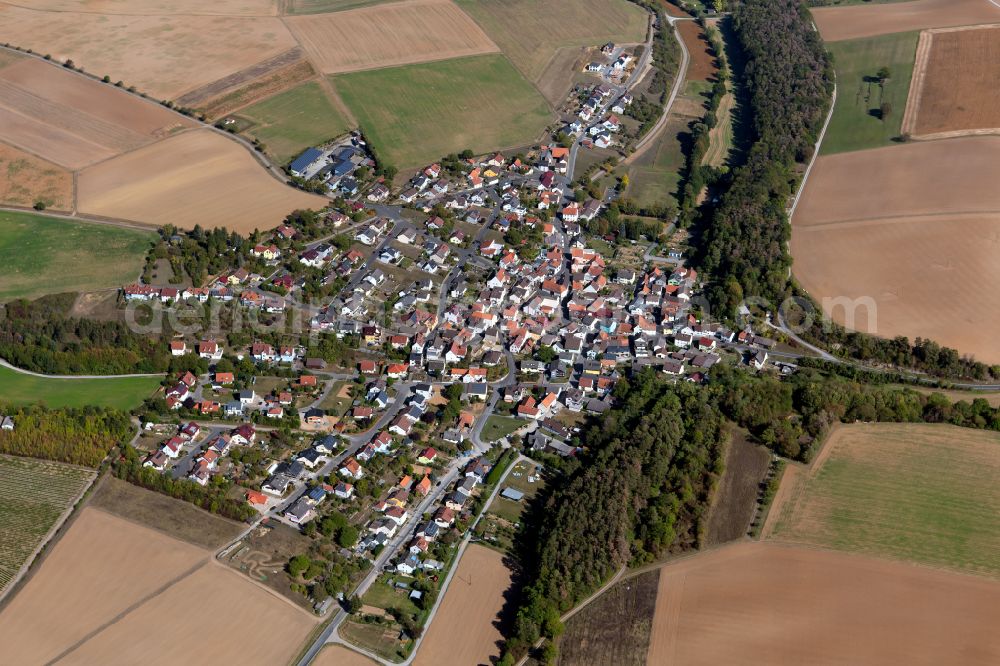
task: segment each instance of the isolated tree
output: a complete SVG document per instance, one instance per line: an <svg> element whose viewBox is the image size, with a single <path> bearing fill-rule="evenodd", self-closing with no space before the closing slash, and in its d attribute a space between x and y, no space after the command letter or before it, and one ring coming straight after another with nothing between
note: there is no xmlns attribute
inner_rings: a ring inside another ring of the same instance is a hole
<svg viewBox="0 0 1000 666"><path fill-rule="evenodd" d="M891 78L891 69L887 66L883 66L876 72L876 78L882 83Z"/></svg>

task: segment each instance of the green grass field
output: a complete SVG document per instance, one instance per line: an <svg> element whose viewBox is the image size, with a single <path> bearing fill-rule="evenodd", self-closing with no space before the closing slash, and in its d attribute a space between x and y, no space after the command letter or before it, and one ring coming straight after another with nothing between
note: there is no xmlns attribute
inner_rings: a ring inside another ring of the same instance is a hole
<svg viewBox="0 0 1000 666"><path fill-rule="evenodd" d="M629 170L629 187L626 195L644 207L670 203L675 204L680 177L685 161L681 139L681 135L689 132L687 125L692 119L678 116L671 116L656 143L637 159Z"/></svg>
<svg viewBox="0 0 1000 666"><path fill-rule="evenodd" d="M527 423L514 417L501 416L493 414L488 417L482 431L482 439L488 442L492 442L509 435Z"/></svg>
<svg viewBox="0 0 1000 666"><path fill-rule="evenodd" d="M100 224L76 222L30 213L0 212L0 295L0 302L17 298L36 298L45 294L110 288L135 281L141 272L146 251L154 237L154 233Z"/></svg>
<svg viewBox="0 0 1000 666"><path fill-rule="evenodd" d="M372 5L381 4L391 0L289 0L287 7L287 14L291 15L304 14L311 14L344 11Z"/></svg>
<svg viewBox="0 0 1000 666"><path fill-rule="evenodd" d="M21 567L63 513L95 475L93 471L59 463L18 457L0 456L0 591L4 590Z"/></svg>
<svg viewBox="0 0 1000 666"><path fill-rule="evenodd" d="M432 162L449 153L470 149L478 153L525 145L535 141L552 117L548 106L538 91L525 80L503 55L487 55L333 76L332 81L382 158L399 169L406 169Z"/></svg>
<svg viewBox="0 0 1000 666"><path fill-rule="evenodd" d="M458 0L458 5L472 17L521 71L532 81L538 82L550 61L560 48L599 46L608 41L637 43L645 41L649 15L639 6L624 0L548 0L541 2L534 0Z"/></svg>
<svg viewBox="0 0 1000 666"><path fill-rule="evenodd" d="M1000 434L943 425L878 424L843 426L831 436L815 470L789 469L782 483L793 484L778 493L788 493L787 500L775 506L774 538L1000 577L1000 488L995 480L1000 476Z"/></svg>
<svg viewBox="0 0 1000 666"><path fill-rule="evenodd" d="M918 32L909 32L831 43L827 45L833 55L837 78L838 98L821 150L825 154L868 149L891 144L893 138L899 136L901 123L906 106L915 59ZM882 88L877 82L866 82L866 77L873 78L881 66L889 66L892 75ZM872 114L872 110L878 110L884 101L891 105L891 113L884 121Z"/></svg>
<svg viewBox="0 0 1000 666"><path fill-rule="evenodd" d="M264 143L267 151L279 162L287 163L307 148L324 142L345 133L350 129L347 119L333 106L317 82L308 82L245 108L238 113L255 123L247 132Z"/></svg>
<svg viewBox="0 0 1000 666"><path fill-rule="evenodd" d="M45 378L22 374L0 365L0 402L15 404L25 404L42 403L52 408L69 407L81 407L89 405L129 410L137 406L154 392L160 381L158 377L143 377L95 379L65 379Z"/></svg>

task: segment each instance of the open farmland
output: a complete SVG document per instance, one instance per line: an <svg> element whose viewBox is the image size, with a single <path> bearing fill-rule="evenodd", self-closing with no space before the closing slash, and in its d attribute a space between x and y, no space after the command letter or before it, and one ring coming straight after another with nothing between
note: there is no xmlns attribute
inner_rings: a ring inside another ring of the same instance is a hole
<svg viewBox="0 0 1000 666"><path fill-rule="evenodd" d="M558 666L639 666L645 663L657 598L659 570L652 570L616 584L566 622L565 633L560 637Z"/></svg>
<svg viewBox="0 0 1000 666"><path fill-rule="evenodd" d="M5 659L17 664L40 664L52 660L138 603L157 593L166 585L201 565L209 553L149 529L92 508L81 511L66 532L51 549L23 586L0 613L0 644L5 646Z"/></svg>
<svg viewBox="0 0 1000 666"><path fill-rule="evenodd" d="M994 258L1000 237L1000 192L992 184L995 166L1000 156L1000 137L966 137L819 157L793 221L791 246L796 279L822 303L825 312L850 328L872 332L882 336L927 337L988 362L1000 362L1000 346L991 331L1000 330L1000 268ZM854 320L834 298L858 299ZM870 321L868 306L873 306L877 320Z"/></svg>
<svg viewBox="0 0 1000 666"><path fill-rule="evenodd" d="M725 455L725 470L719 482L708 515L704 541L706 545L714 545L738 539L746 535L754 515L761 484L769 467L771 456L766 447L749 441L746 431L734 429Z"/></svg>
<svg viewBox="0 0 1000 666"><path fill-rule="evenodd" d="M152 233L108 225L78 222L31 213L0 212L0 264L5 268L0 275L0 302L16 298L35 298L41 295L74 291L88 291L115 287L132 280L141 272L145 254L154 238Z"/></svg>
<svg viewBox="0 0 1000 666"><path fill-rule="evenodd" d="M51 162L42 159L0 141L0 203L14 206L29 207L40 201L48 208L65 211L71 210L73 206L73 185L71 172Z"/></svg>
<svg viewBox="0 0 1000 666"><path fill-rule="evenodd" d="M476 21L528 79L538 84L550 62L561 48L596 46L608 41L627 43L645 42L649 15L640 7L625 0L547 0L541 3L534 0L459 0L459 4ZM570 69L562 74L568 81L574 72Z"/></svg>
<svg viewBox="0 0 1000 666"><path fill-rule="evenodd" d="M681 664L692 666L727 664L812 665L817 666L902 664L926 666L960 662L965 666L986 666L1000 661L1000 638L994 629L1000 618L1000 585L995 581L859 556L773 544L741 543L694 556L661 569L653 633L646 663L650 666Z"/></svg>
<svg viewBox="0 0 1000 666"><path fill-rule="evenodd" d="M369 658L340 645L334 645L330 644L322 649L312 663L315 666L376 666L377 663Z"/></svg>
<svg viewBox="0 0 1000 666"><path fill-rule="evenodd" d="M61 663L84 665L109 663L163 665L206 663L215 664L234 663L268 665L289 663L316 623L316 619L222 565L211 561L178 581L91 637L64 657ZM212 632L209 640L178 639L194 636L210 627Z"/></svg>
<svg viewBox="0 0 1000 666"><path fill-rule="evenodd" d="M640 206L649 207L666 205L675 206L682 169L685 164L684 146L689 145L691 136L689 125L694 119L690 116L672 113L652 145L636 158L629 168L629 187L627 193L629 198L635 200Z"/></svg>
<svg viewBox="0 0 1000 666"><path fill-rule="evenodd" d="M921 34L913 88L903 124L903 131L923 137L997 132L1000 128L1000 27L957 29L927 31Z"/></svg>
<svg viewBox="0 0 1000 666"><path fill-rule="evenodd" d="M178 130L195 125L192 121L159 106L41 60L30 58L0 69L0 139L21 149L67 168L76 169L140 147Z"/></svg>
<svg viewBox="0 0 1000 666"><path fill-rule="evenodd" d="M214 0L210 4L200 0L32 0L31 5L34 9L53 12L65 12L82 11L106 14L130 14L175 15L198 14L248 16L271 16L277 13L275 0Z"/></svg>
<svg viewBox="0 0 1000 666"><path fill-rule="evenodd" d="M281 163L286 163L307 147L319 144L343 134L350 129L349 121L333 106L317 82L309 82L242 109L240 114L255 123L247 132L263 142L268 153Z"/></svg>
<svg viewBox="0 0 1000 666"><path fill-rule="evenodd" d="M159 377L96 378L92 379L76 378L55 378L36 376L22 373L0 365L0 402L18 405L41 403L51 408L95 406L129 410L138 406L159 387Z"/></svg>
<svg viewBox="0 0 1000 666"><path fill-rule="evenodd" d="M872 5L814 8L812 14L824 40L830 42L929 28L958 26L1000 22L1000 7L989 0L913 0L915 1Z"/></svg>
<svg viewBox="0 0 1000 666"><path fill-rule="evenodd" d="M278 225L286 214L297 208L318 208L325 204L325 198L295 190L276 181L266 174L244 147L206 128L181 134L87 169L79 175L78 207L81 212L127 219L154 225L172 224L188 229L198 224L205 228L224 227L241 233L272 228Z"/></svg>
<svg viewBox="0 0 1000 666"><path fill-rule="evenodd" d="M836 428L811 466L790 468L783 480L780 502L776 500L765 532L773 539L862 553L998 577L1000 573L1000 492L995 481L1000 470L1000 434L945 425L884 424L858 425Z"/></svg>
<svg viewBox="0 0 1000 666"><path fill-rule="evenodd" d="M821 149L824 154L872 148L888 145L901 134L901 124L907 104L919 33L907 32L883 36L834 43L827 45L833 55L838 87L838 95L832 118ZM889 67L892 76L880 85L875 73L883 66ZM882 103L890 105L892 111L884 118L880 117Z"/></svg>
<svg viewBox="0 0 1000 666"><path fill-rule="evenodd" d="M500 631L496 627L497 616L504 604L504 594L511 585L511 573L503 561L504 556L496 551L479 545L471 545L466 548L433 621L413 663L417 666L432 666L445 663L458 664L476 664L487 663L499 653L498 643L501 639Z"/></svg>
<svg viewBox="0 0 1000 666"><path fill-rule="evenodd" d="M324 73L331 74L460 57L498 51L497 47L475 23L450 0L406 0L338 13L289 18L285 21L314 63Z"/></svg>
<svg viewBox="0 0 1000 666"><path fill-rule="evenodd" d="M333 79L336 88L383 159L401 169L419 166L434 160L445 154L470 148L477 153L526 145L537 139L552 116L544 99L501 55L486 55L439 62L340 75Z"/></svg>
<svg viewBox="0 0 1000 666"><path fill-rule="evenodd" d="M40 544L94 477L95 473L91 470L59 463L0 455L0 596L25 562L26 563Z"/></svg>
<svg viewBox="0 0 1000 666"><path fill-rule="evenodd" d="M85 11L42 11L4 4L0 8L0 41L50 54L59 63L71 58L75 65L99 76L107 75L158 99L172 99L297 46L295 40L280 18L215 15L182 15L169 12L163 15ZM138 0L131 0L125 4L129 9L145 4Z"/></svg>

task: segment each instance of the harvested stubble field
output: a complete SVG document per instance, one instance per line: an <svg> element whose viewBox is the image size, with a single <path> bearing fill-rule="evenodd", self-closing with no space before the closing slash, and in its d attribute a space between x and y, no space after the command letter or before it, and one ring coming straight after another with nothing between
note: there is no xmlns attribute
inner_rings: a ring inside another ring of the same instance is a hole
<svg viewBox="0 0 1000 666"><path fill-rule="evenodd" d="M838 88L838 95L833 115L821 148L823 154L859 150L889 145L901 134L901 125L907 105L919 33L907 32L870 38L831 43L828 47L834 58ZM880 85L874 76L883 65L890 68L891 78ZM881 106L884 102L891 106L891 113L885 118L881 118Z"/></svg>
<svg viewBox="0 0 1000 666"><path fill-rule="evenodd" d="M154 225L173 224L185 229L198 224L205 228L223 227L242 233L276 227L285 215L297 208L320 208L328 201L323 197L308 194L284 185L267 175L246 149L225 137L207 129L199 129L178 135L84 170L78 180L78 207L81 212L103 216L121 218Z"/></svg>
<svg viewBox="0 0 1000 666"><path fill-rule="evenodd" d="M1000 436L993 432L965 429L947 425L902 424L855 424L835 429L812 465L789 468L764 531L772 539L868 554L1000 578L1000 492L995 481L1000 471Z"/></svg>
<svg viewBox="0 0 1000 666"><path fill-rule="evenodd" d="M68 665L115 664L142 664L169 666L180 664L256 664L268 666L290 662L316 623L316 619L269 592L249 582L238 574L213 561L205 564L105 628L69 653L61 662ZM209 629L211 633L202 640L195 638Z"/></svg>
<svg viewBox="0 0 1000 666"><path fill-rule="evenodd" d="M157 105L33 57L0 69L0 139L26 151L65 167L76 169L142 146L186 127L192 127L194 123Z"/></svg>
<svg viewBox="0 0 1000 666"><path fill-rule="evenodd" d="M0 455L0 594L4 591L19 570L68 508L95 476L93 470L47 461Z"/></svg>
<svg viewBox="0 0 1000 666"><path fill-rule="evenodd" d="M314 63L324 73L331 74L431 61L494 52L500 50L476 24L450 0L405 0L331 14L287 18L286 23Z"/></svg>
<svg viewBox="0 0 1000 666"><path fill-rule="evenodd" d="M996 22L1000 21L1000 7L989 0L915 0L911 2L902 2L877 5L813 8L811 12L824 40L828 42L929 28L961 26Z"/></svg>
<svg viewBox="0 0 1000 666"><path fill-rule="evenodd" d="M993 186L995 166L1000 158L1000 137L967 137L819 157L793 221L791 245L795 277L818 299L873 299L877 318L870 327L866 308L859 307L852 323L844 308L829 300L823 309L839 322L858 330L870 330L882 336L927 337L988 362L1000 362L1000 344L992 333L1000 328L1000 266L995 259L1000 236L1000 190Z"/></svg>
<svg viewBox="0 0 1000 666"><path fill-rule="evenodd" d="M415 666L434 666L440 664L486 664L499 653L498 644L502 637L495 625L504 603L504 594L511 585L512 574L503 561L504 555L480 545L470 545L466 549L425 638L414 661Z"/></svg>
<svg viewBox="0 0 1000 666"><path fill-rule="evenodd" d="M618 583L605 592L593 602L567 621L565 632L559 640L559 653L558 666L640 666L645 663L649 643L657 597L659 570L654 570Z"/></svg>
<svg viewBox="0 0 1000 666"><path fill-rule="evenodd" d="M266 151L281 163L286 163L307 147L317 145L343 134L351 127L348 121L332 104L318 83L308 82L240 110L240 115L252 121L255 125L247 132L260 140L266 147Z"/></svg>
<svg viewBox="0 0 1000 666"><path fill-rule="evenodd" d="M54 12L84 12L104 14L124 14L179 15L196 14L248 16L272 16L277 14L277 10L275 0L217 0L207 3L202 0L32 0L31 5L34 10Z"/></svg>
<svg viewBox="0 0 1000 666"><path fill-rule="evenodd" d="M32 213L0 212L0 282L0 302L16 298L36 298L46 294L114 288L133 280L141 273L145 254L154 238L153 233L107 225L73 221Z"/></svg>
<svg viewBox="0 0 1000 666"><path fill-rule="evenodd" d="M379 153L388 163L404 169L429 163L442 155L470 148L477 153L526 145L536 140L552 117L548 105L536 89L523 78L505 57L497 54L339 75L332 79L337 90Z"/></svg>
<svg viewBox="0 0 1000 666"><path fill-rule="evenodd" d="M312 663L316 666L377 666L377 663L369 658L354 651L339 645L327 645L317 656Z"/></svg>
<svg viewBox="0 0 1000 666"><path fill-rule="evenodd" d="M477 22L529 80L538 84L549 63L561 48L596 46L608 41L631 43L645 42L648 24L647 13L640 7L625 0L548 0L541 2L534 0L458 0L461 7ZM571 70L561 73L567 80L573 75Z"/></svg>
<svg viewBox="0 0 1000 666"><path fill-rule="evenodd" d="M713 666L724 664L810 665L814 666L903 664L925 666L959 662L966 666L986 666L1000 661L1000 638L994 628L1000 620L1000 585L995 581L860 556L772 544L743 542L701 554L662 568L652 637L646 663L650 666Z"/></svg>
<svg viewBox="0 0 1000 666"><path fill-rule="evenodd" d="M52 660L132 606L157 593L164 586L198 566L209 556L208 552L93 508L86 508L76 517L69 530L57 542L25 584L0 613L0 642L10 663L39 664Z"/></svg>
<svg viewBox="0 0 1000 666"><path fill-rule="evenodd" d="M71 58L75 64L98 76L108 75L158 99L172 99L293 48L297 44L280 18L215 15L181 15L170 13L159 15L100 13L85 11L48 12L0 4L0 41L51 54L59 63ZM132 0L128 5L141 6L143 2Z"/></svg>
<svg viewBox="0 0 1000 666"><path fill-rule="evenodd" d="M49 209L65 211L71 210L73 206L73 191L72 174L66 169L4 143L0 143L0 203L16 206L29 207L41 200Z"/></svg>
<svg viewBox="0 0 1000 666"><path fill-rule="evenodd" d="M222 108L237 108L251 103L255 100L292 87L297 83L313 76L315 72L305 59L301 48L295 48L236 72L211 83L186 93L176 100L178 105L201 109L210 117L214 118L223 113Z"/></svg>
<svg viewBox="0 0 1000 666"><path fill-rule="evenodd" d="M914 83L903 124L902 131L918 136L944 136L996 132L1000 129L1000 26L984 28L956 29L923 32L921 36L914 76Z"/></svg>

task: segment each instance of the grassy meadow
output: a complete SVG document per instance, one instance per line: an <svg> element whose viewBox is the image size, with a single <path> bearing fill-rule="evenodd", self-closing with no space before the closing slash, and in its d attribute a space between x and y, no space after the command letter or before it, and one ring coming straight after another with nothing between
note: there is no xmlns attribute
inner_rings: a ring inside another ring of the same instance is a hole
<svg viewBox="0 0 1000 666"><path fill-rule="evenodd" d="M907 32L868 38L830 43L826 45L833 56L837 79L838 97L829 127L821 149L824 154L854 151L890 145L900 133L900 127L906 106L915 59L919 32ZM872 80L883 65L889 67L892 77L882 86ZM891 104L891 113L884 120L872 114L884 102Z"/></svg>
<svg viewBox="0 0 1000 666"><path fill-rule="evenodd" d="M106 225L71 221L30 213L0 212L0 292L0 301L22 298L33 298L52 293L95 290L116 287L136 280L141 271L146 251L154 237L154 233Z"/></svg>
<svg viewBox="0 0 1000 666"><path fill-rule="evenodd" d="M904 424L858 425L842 426L832 434L814 470L795 469L799 473L785 476L787 499L778 507L772 538L1000 577L1000 492L996 480L1000 474L1000 434L945 425Z"/></svg>
<svg viewBox="0 0 1000 666"><path fill-rule="evenodd" d="M383 160L400 169L412 168L437 160L443 155L469 148L478 153L528 144L535 141L552 118L549 107L538 91L501 55L485 55L438 62L351 73L332 77L332 82Z"/></svg>
<svg viewBox="0 0 1000 666"><path fill-rule="evenodd" d="M14 404L42 403L51 408L72 407L81 407L89 405L129 410L139 405L156 390L160 381L159 377L100 378L90 379L60 379L27 375L0 365L0 402Z"/></svg>
<svg viewBox="0 0 1000 666"><path fill-rule="evenodd" d="M333 106L317 82L308 82L272 97L256 103L240 111L240 115L255 123L247 132L264 143L267 151L281 163L289 162L306 148L316 145L343 134L350 129L347 119Z"/></svg>

